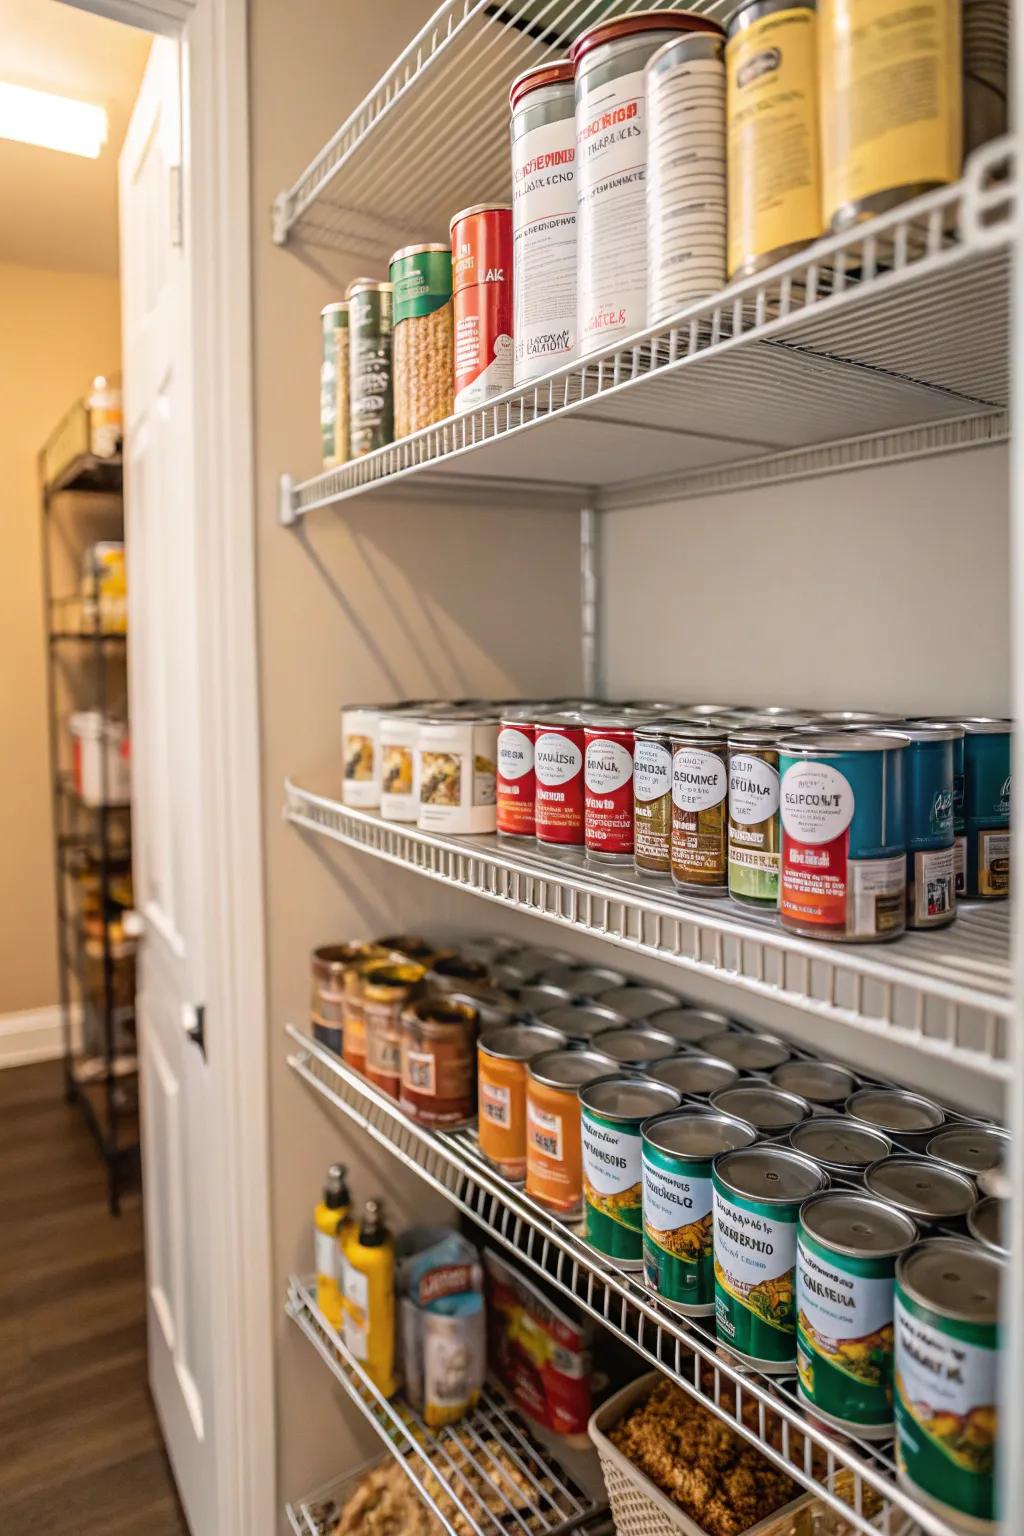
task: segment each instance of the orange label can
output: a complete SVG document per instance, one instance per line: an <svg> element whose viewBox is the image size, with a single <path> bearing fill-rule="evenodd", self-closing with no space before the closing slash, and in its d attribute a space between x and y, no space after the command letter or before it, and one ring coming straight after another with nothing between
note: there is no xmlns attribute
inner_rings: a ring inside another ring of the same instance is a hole
<svg viewBox="0 0 1024 1536"><path fill-rule="evenodd" d="M526 1093L526 1192L542 1206L567 1220L578 1219L583 1209L583 1178L579 1089L592 1080L618 1071L618 1064L609 1056L591 1050L556 1050L534 1058L528 1065Z"/></svg>
<svg viewBox="0 0 1024 1536"><path fill-rule="evenodd" d="M510 1182L521 1185L526 1175L527 1097L527 1066L531 1059L546 1052L566 1049L568 1039L561 1031L544 1025L512 1024L489 1031L478 1041L478 1138L481 1152L490 1164Z"/></svg>

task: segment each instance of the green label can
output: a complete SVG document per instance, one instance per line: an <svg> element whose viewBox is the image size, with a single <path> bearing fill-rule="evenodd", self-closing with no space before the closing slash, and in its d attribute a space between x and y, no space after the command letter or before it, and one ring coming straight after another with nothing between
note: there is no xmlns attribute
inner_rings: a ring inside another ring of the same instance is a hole
<svg viewBox="0 0 1024 1536"><path fill-rule="evenodd" d="M450 249L437 243L402 248L391 258L389 274L394 290L393 380L395 437L400 438L425 427L453 413L453 347L452 258Z"/></svg>
<svg viewBox="0 0 1024 1536"><path fill-rule="evenodd" d="M393 395L392 372L393 292L390 284L359 279L349 287L350 437L351 458L361 457L393 441Z"/></svg>
<svg viewBox="0 0 1024 1536"><path fill-rule="evenodd" d="M781 845L778 736L777 731L745 730L729 735L728 889L732 899L745 904L775 908L778 902Z"/></svg>
<svg viewBox="0 0 1024 1536"><path fill-rule="evenodd" d="M345 301L327 305L321 312L322 348L320 409L323 468L327 469L347 460L349 455L349 364L348 305Z"/></svg>
<svg viewBox="0 0 1024 1536"><path fill-rule="evenodd" d="M580 1089L583 1182L587 1241L602 1255L619 1261L624 1268L640 1269L643 1255L642 1220L641 1124L649 1118L678 1107L682 1096L668 1085L649 1081L628 1072L597 1079Z"/></svg>
<svg viewBox="0 0 1024 1536"><path fill-rule="evenodd" d="M895 1304L895 1401L897 1469L901 1480L927 1504L965 1530L985 1533L996 1529L995 1483L999 1288L1003 1265L999 1258L966 1239L938 1236L915 1246L897 1264Z"/></svg>
<svg viewBox="0 0 1024 1536"><path fill-rule="evenodd" d="M893 1425L893 1338L894 1274L897 1257L917 1241L917 1227L907 1216L866 1195L835 1191L812 1197L800 1210L796 1269L798 1392L819 1417L842 1431L874 1440L890 1437Z"/></svg>
<svg viewBox="0 0 1024 1536"><path fill-rule="evenodd" d="M793 1374L796 1352L795 1280L798 1213L804 1200L828 1187L828 1175L809 1159L782 1147L764 1145L725 1153L716 1158L712 1169L715 1317L717 1338L748 1364L768 1373Z"/></svg>

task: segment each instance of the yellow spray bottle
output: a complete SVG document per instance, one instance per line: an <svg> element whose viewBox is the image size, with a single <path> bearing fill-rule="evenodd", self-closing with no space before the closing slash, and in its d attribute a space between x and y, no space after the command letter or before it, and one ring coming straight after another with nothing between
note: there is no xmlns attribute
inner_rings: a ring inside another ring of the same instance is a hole
<svg viewBox="0 0 1024 1536"><path fill-rule="evenodd" d="M334 1164L328 1168L322 1199L314 1209L314 1231L317 1306L328 1322L335 1328L341 1328L343 1312L342 1285L342 1257L341 1246L350 1215L351 1203L346 1181L347 1171L344 1165Z"/></svg>
<svg viewBox="0 0 1024 1536"><path fill-rule="evenodd" d="M389 1398L397 1389L398 1383L395 1372L395 1264L393 1237L384 1224L382 1203L372 1199L366 1202L360 1222L350 1224L342 1239L344 1308L343 1335L345 1344L381 1393Z"/></svg>

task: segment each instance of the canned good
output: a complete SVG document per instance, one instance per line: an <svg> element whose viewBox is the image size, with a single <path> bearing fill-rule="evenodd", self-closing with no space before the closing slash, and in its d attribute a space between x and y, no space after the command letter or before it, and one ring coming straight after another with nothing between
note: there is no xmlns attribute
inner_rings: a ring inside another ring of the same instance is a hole
<svg viewBox="0 0 1024 1536"><path fill-rule="evenodd" d="M926 717L908 722L911 727L934 727L938 729L950 728L961 734L955 735L952 743L953 757L953 808L955 897L960 898L966 894L966 861L965 794L965 755L963 727L958 723L934 717Z"/></svg>
<svg viewBox="0 0 1024 1536"><path fill-rule="evenodd" d="M577 962L570 952L554 948L532 946L517 949L514 956L515 963L528 972L528 979L534 981L556 966L574 966Z"/></svg>
<svg viewBox="0 0 1024 1536"><path fill-rule="evenodd" d="M584 846L584 727L581 717L571 712L561 712L539 718L537 722L534 753L536 794L535 809L536 838L539 846L552 851L573 851Z"/></svg>
<svg viewBox="0 0 1024 1536"><path fill-rule="evenodd" d="M456 213L450 224L453 260L454 353L454 408L458 414L479 407L513 387L512 261L512 205L499 203L476 205Z"/></svg>
<svg viewBox="0 0 1024 1536"><path fill-rule="evenodd" d="M839 1065L821 1061L795 1058L778 1066L770 1073L773 1085L788 1092L798 1094L813 1104L840 1111L849 1097L857 1088L859 1082L852 1072Z"/></svg>
<svg viewBox="0 0 1024 1536"><path fill-rule="evenodd" d="M584 730L584 840L588 858L611 863L632 863L634 846L633 823L633 730L620 715L596 718L588 717Z"/></svg>
<svg viewBox="0 0 1024 1536"><path fill-rule="evenodd" d="M399 933L385 936L374 941L377 945L406 959L428 968L440 951L437 945L432 943L422 936Z"/></svg>
<svg viewBox="0 0 1024 1536"><path fill-rule="evenodd" d="M651 326L688 305L711 296L725 286L727 229L724 32L710 31L680 36L661 46L647 64L645 75L649 138L646 186L648 265L646 325Z"/></svg>
<svg viewBox="0 0 1024 1536"><path fill-rule="evenodd" d="M1006 132L1007 124L1008 64L1010 52L1008 0L964 0L961 13L963 70L964 151L966 155L980 145Z"/></svg>
<svg viewBox="0 0 1024 1536"><path fill-rule="evenodd" d="M343 767L342 800L345 805L363 810L379 807L381 791L380 722L386 707L371 705L346 705L341 708L341 740Z"/></svg>
<svg viewBox="0 0 1024 1536"><path fill-rule="evenodd" d="M497 721L495 717L467 716L426 718L421 721L416 750L416 770L418 777L420 801L417 825L422 830L469 834L494 832L496 824L496 783Z"/></svg>
<svg viewBox="0 0 1024 1536"><path fill-rule="evenodd" d="M361 969L359 983L359 1007L365 1030L365 1076L380 1089L394 1099L399 1099L401 1079L402 1012L426 977L425 967L410 961L393 959L367 964Z"/></svg>
<svg viewBox="0 0 1024 1536"><path fill-rule="evenodd" d="M910 9L893 0L875 0L867 14L850 0L819 0L819 53L822 137L822 181L824 220L836 232L940 185L945 185L959 178L963 154L963 116L959 8L957 0L925 0L923 7Z"/></svg>
<svg viewBox="0 0 1024 1536"><path fill-rule="evenodd" d="M719 1090L729 1087L737 1081L739 1074L735 1067L711 1055L693 1053L672 1055L646 1065L643 1070L645 1075L676 1088L684 1097L706 1099Z"/></svg>
<svg viewBox="0 0 1024 1536"><path fill-rule="evenodd" d="M662 1033L655 1028L647 1028L629 1023L624 1027L609 1028L592 1037L594 1048L614 1058L618 1065L639 1068L672 1054L678 1048L672 1036Z"/></svg>
<svg viewBox="0 0 1024 1536"><path fill-rule="evenodd" d="M1004 1167L1010 1148L1010 1137L1007 1131L995 1125L963 1123L950 1125L930 1138L926 1146L926 1155L974 1176Z"/></svg>
<svg viewBox="0 0 1024 1536"><path fill-rule="evenodd" d="M540 979L546 983L568 988L577 1001L594 1001L610 990L626 988L628 979L624 973L609 967L592 967L569 964L554 965L543 972Z"/></svg>
<svg viewBox="0 0 1024 1536"><path fill-rule="evenodd" d="M713 727L696 724L690 731L672 731L672 781L671 870L673 882L680 889L719 892L727 889L727 737Z"/></svg>
<svg viewBox="0 0 1024 1536"><path fill-rule="evenodd" d="M481 1153L492 1166L513 1184L522 1184L526 1172L526 1097L527 1063L537 1055L566 1049L567 1039L559 1030L540 1025L517 1023L483 1034L477 1043L478 1100L478 1136Z"/></svg>
<svg viewBox="0 0 1024 1536"><path fill-rule="evenodd" d="M821 1117L810 1119L793 1128L788 1139L791 1146L821 1166L832 1176L856 1179L872 1164L892 1153L892 1143L884 1133L859 1124L844 1117Z"/></svg>
<svg viewBox="0 0 1024 1536"><path fill-rule="evenodd" d="M845 1105L845 1112L853 1118L884 1131L910 1146L923 1149L937 1129L945 1123L945 1112L937 1104L923 1096L901 1089L863 1087L850 1096Z"/></svg>
<svg viewBox="0 0 1024 1536"><path fill-rule="evenodd" d="M403 1013L401 1022L400 1101L403 1109L417 1123L428 1126L451 1126L465 1123L475 1115L477 1107L475 1050L479 1017L477 1009L466 1001L434 995L412 1003Z"/></svg>
<svg viewBox="0 0 1024 1536"><path fill-rule="evenodd" d="M813 724L832 726L838 729L844 729L856 727L899 727L904 723L902 717L891 713L875 711L851 710L814 711L812 719Z"/></svg>
<svg viewBox="0 0 1024 1536"><path fill-rule="evenodd" d="M651 1019L664 1012L678 1009L680 999L669 991L647 986L633 985L609 989L601 993L601 1006L612 1008L632 1022ZM660 1029L660 1023L655 1022L655 1027Z"/></svg>
<svg viewBox="0 0 1024 1536"><path fill-rule="evenodd" d="M925 1227L961 1223L977 1202L976 1186L967 1175L922 1156L895 1154L880 1160L865 1171L864 1185L872 1194L903 1211Z"/></svg>
<svg viewBox="0 0 1024 1536"><path fill-rule="evenodd" d="M827 733L784 737L780 742L782 850L779 914L782 925L798 934L825 939L862 942L890 938L903 931L906 921L905 827L901 757L908 743L895 735Z"/></svg>
<svg viewBox="0 0 1024 1536"><path fill-rule="evenodd" d="M628 1023L622 1015L595 1004L572 1003L568 1006L557 1007L538 1015L538 1021L550 1027L558 1028L574 1043L590 1043L597 1036L612 1029L621 1029Z"/></svg>
<svg viewBox="0 0 1024 1536"><path fill-rule="evenodd" d="M576 345L576 216L577 206L573 66L567 58L537 65L517 76L510 87L512 178L512 217L514 328L514 382L518 386L570 360Z"/></svg>
<svg viewBox="0 0 1024 1536"><path fill-rule="evenodd" d="M420 723L416 716L402 711L382 713L379 728L379 752L381 764L380 813L383 818L391 821L415 823L418 817L419 797L415 768L416 752Z"/></svg>
<svg viewBox="0 0 1024 1536"><path fill-rule="evenodd" d="M784 1135L803 1121L811 1117L812 1111L809 1102L797 1094L783 1091L766 1084L741 1082L719 1090L711 1095L711 1103L714 1108L748 1122L761 1134L771 1137Z"/></svg>
<svg viewBox="0 0 1024 1536"><path fill-rule="evenodd" d="M828 1191L806 1200L799 1213L796 1275L798 1396L812 1408L815 1416L845 1433L872 1439L888 1439L893 1430L893 1322L896 1261L919 1240L917 1226L909 1217L878 1200L859 1193Z"/></svg>
<svg viewBox="0 0 1024 1536"><path fill-rule="evenodd" d="M509 994L484 982L474 982L456 986L445 994L454 1001L466 1003L476 1009L480 1031L498 1029L514 1022L517 1010L516 1000Z"/></svg>
<svg viewBox="0 0 1024 1536"><path fill-rule="evenodd" d="M323 946L314 949L311 958L312 985L311 1006L311 1030L316 1040L337 1055L342 1055L347 996L351 977L360 965L370 960L385 960L388 952L373 943L357 942Z"/></svg>
<svg viewBox="0 0 1024 1536"><path fill-rule="evenodd" d="M803 1202L829 1185L828 1175L819 1166L792 1150L775 1146L757 1146L717 1155L712 1166L716 1333L720 1341L747 1363L769 1374L793 1374L796 1351L795 1271L798 1213Z"/></svg>
<svg viewBox="0 0 1024 1536"><path fill-rule="evenodd" d="M778 905L780 852L778 731L740 728L728 736L729 768L728 812L728 885L730 897L742 903L775 909Z"/></svg>
<svg viewBox="0 0 1024 1536"><path fill-rule="evenodd" d="M536 728L531 717L527 717L523 711L516 711L501 718L497 740L496 789L496 827L499 837L534 839L536 833L534 752Z"/></svg>
<svg viewBox="0 0 1024 1536"><path fill-rule="evenodd" d="M393 291L390 283L361 278L349 285L346 295L349 305L350 368L349 385L350 457L354 459L376 450L391 442L394 436L392 370L393 314Z"/></svg>
<svg viewBox="0 0 1024 1536"><path fill-rule="evenodd" d="M624 1269L637 1269L643 1266L641 1123L679 1106L681 1096L669 1086L626 1074L601 1077L580 1088L583 1181L587 1240L599 1253L616 1260Z"/></svg>
<svg viewBox="0 0 1024 1536"><path fill-rule="evenodd" d="M956 914L954 802L954 743L964 735L961 727L915 726L900 726L897 733L909 741L903 756L907 847L907 926L913 928L937 927L952 922Z"/></svg>
<svg viewBox="0 0 1024 1536"><path fill-rule="evenodd" d="M710 1034L731 1033L735 1032L728 1017L713 1010L685 1007L658 1013L658 1028L672 1034L679 1044L700 1045Z"/></svg>
<svg viewBox="0 0 1024 1536"><path fill-rule="evenodd" d="M715 1311L715 1277L712 1244L712 1162L718 1154L751 1146L756 1139L755 1130L743 1121L703 1107L689 1107L646 1121L641 1128L642 1154L643 1257L645 1282L669 1308L685 1315L709 1315Z"/></svg>
<svg viewBox="0 0 1024 1536"><path fill-rule="evenodd" d="M649 155L644 67L659 47L681 32L720 32L716 25L684 11L647 11L600 21L580 32L569 52L575 74L578 199L577 212L579 348L582 354L614 344L647 324L647 218L645 179Z"/></svg>
<svg viewBox="0 0 1024 1536"><path fill-rule="evenodd" d="M572 993L567 989L549 983L540 982L518 988L516 999L516 1011L525 1020L536 1021L543 1014L557 1008L571 1007L573 1003Z"/></svg>
<svg viewBox="0 0 1024 1536"><path fill-rule="evenodd" d="M821 212L816 31L817 21L814 0L750 0L732 16L726 53L727 88L728 270L730 278L748 275L803 248L825 232Z"/></svg>
<svg viewBox="0 0 1024 1536"><path fill-rule="evenodd" d="M579 1089L595 1079L615 1073L619 1065L611 1058L592 1050L556 1050L533 1058L527 1066L527 1112L526 1193L548 1210L568 1221L581 1216L583 1203L583 1183Z"/></svg>
<svg viewBox="0 0 1024 1536"><path fill-rule="evenodd" d="M966 896L990 899L1007 897L1010 889L1010 857L1011 739L1012 725L1010 721L977 717L961 720L965 733L965 834L967 842Z"/></svg>
<svg viewBox="0 0 1024 1536"><path fill-rule="evenodd" d="M666 732L650 725L635 729L633 793L634 801L634 866L641 873L667 877L671 871L670 847L672 807L671 736Z"/></svg>
<svg viewBox="0 0 1024 1536"><path fill-rule="evenodd" d="M348 460L349 454L349 316L347 301L325 305L321 312L322 348L320 411L323 468L327 469Z"/></svg>
<svg viewBox="0 0 1024 1536"><path fill-rule="evenodd" d="M900 1258L896 1268L895 1325L895 1399L897 1471L901 1481L922 1501L960 1527L977 1532L995 1530L995 1455L998 1432L999 1299L1003 1265L998 1258L968 1240L941 1236L921 1243Z"/></svg>
<svg viewBox="0 0 1024 1536"><path fill-rule="evenodd" d="M734 1065L740 1072L766 1072L789 1060L792 1054L790 1048L781 1041L766 1035L733 1031L722 1031L713 1029L702 1034L700 1044L704 1050Z"/></svg>
<svg viewBox="0 0 1024 1536"><path fill-rule="evenodd" d="M403 247L390 258L389 276L393 289L393 368L394 434L400 438L453 414L453 335L452 252L446 245L432 243Z"/></svg>
<svg viewBox="0 0 1024 1536"><path fill-rule="evenodd" d="M967 1215L967 1225L970 1236L987 1250L1001 1257L1008 1257L1010 1249L1006 1231L1007 1209L1005 1201L990 1196L979 1201Z"/></svg>

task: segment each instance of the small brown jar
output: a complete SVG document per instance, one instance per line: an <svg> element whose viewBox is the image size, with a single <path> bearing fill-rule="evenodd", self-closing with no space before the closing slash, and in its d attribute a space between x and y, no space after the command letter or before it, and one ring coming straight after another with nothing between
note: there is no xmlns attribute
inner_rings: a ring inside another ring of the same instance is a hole
<svg viewBox="0 0 1024 1536"><path fill-rule="evenodd" d="M359 965L365 961L386 959L386 951L374 944L362 940L342 944L321 946L314 950L311 957L311 1027L314 1038L337 1055L342 1055L346 992Z"/></svg>
<svg viewBox="0 0 1024 1536"><path fill-rule="evenodd" d="M364 1073L368 1080L395 1099L399 1097L401 1053L401 1013L426 976L425 967L409 961L392 959L368 965L362 973L360 984L360 1005L366 1029L366 1052Z"/></svg>
<svg viewBox="0 0 1024 1536"><path fill-rule="evenodd" d="M468 1003L435 993L411 1003L402 1014L400 1106L417 1122L426 1126L452 1126L471 1120L476 1111L476 1042L478 1030L478 1011Z"/></svg>

